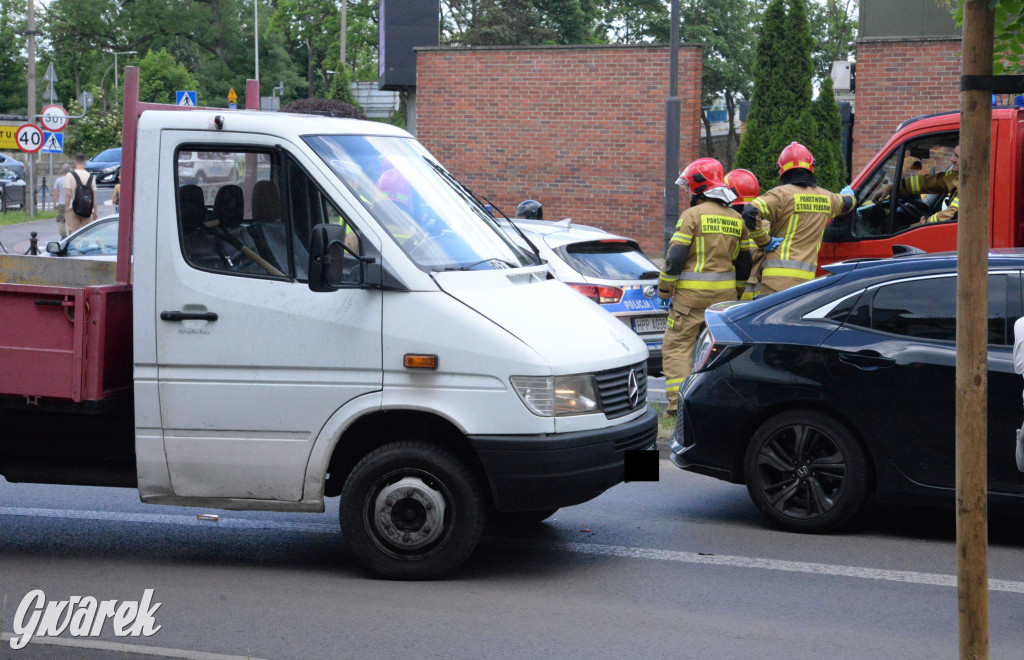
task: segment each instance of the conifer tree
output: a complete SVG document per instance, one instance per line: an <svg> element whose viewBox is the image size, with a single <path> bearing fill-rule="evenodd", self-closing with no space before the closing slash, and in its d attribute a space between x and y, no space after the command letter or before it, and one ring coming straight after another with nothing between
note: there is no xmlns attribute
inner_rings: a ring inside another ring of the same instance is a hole
<svg viewBox="0 0 1024 660"><path fill-rule="evenodd" d="M771 0L765 11L757 42L753 88L750 111L748 115L745 130L738 150L736 166L751 170L758 177L763 191L778 184L776 161L777 156L770 153L769 141L779 122L777 117L781 110L784 69L783 55L784 43L781 38L786 17L785 0Z"/></svg>
<svg viewBox="0 0 1024 660"><path fill-rule="evenodd" d="M814 68L812 59L813 41L807 16L806 0L787 0L788 9L780 35L782 71L780 88L777 92L779 99L776 103L776 127L771 131L768 146L769 155L776 165L775 170L777 177L777 159L782 150L795 141L810 149L817 159L816 147L818 140L812 106Z"/></svg>
<svg viewBox="0 0 1024 660"><path fill-rule="evenodd" d="M826 77L812 110L818 135L818 141L813 150L816 162L815 169L819 185L833 191L837 191L849 181L841 149L842 131L842 121L838 106L835 101L831 77Z"/></svg>

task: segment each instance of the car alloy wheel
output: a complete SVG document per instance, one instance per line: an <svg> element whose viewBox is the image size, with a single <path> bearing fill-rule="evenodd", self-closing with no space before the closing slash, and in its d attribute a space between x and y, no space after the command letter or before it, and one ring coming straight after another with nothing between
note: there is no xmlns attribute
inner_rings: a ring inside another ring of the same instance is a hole
<svg viewBox="0 0 1024 660"><path fill-rule="evenodd" d="M747 450L745 465L745 476L749 493L761 513L792 531L823 532L835 529L852 519L863 507L868 493L869 473L867 457L859 442L845 426L827 415L811 411L792 411L771 418L760 427Z"/></svg>

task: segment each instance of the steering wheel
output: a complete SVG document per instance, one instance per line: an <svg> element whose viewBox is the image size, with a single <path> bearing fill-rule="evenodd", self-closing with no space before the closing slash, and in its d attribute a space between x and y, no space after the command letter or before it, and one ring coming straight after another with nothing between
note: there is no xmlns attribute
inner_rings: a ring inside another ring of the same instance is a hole
<svg viewBox="0 0 1024 660"><path fill-rule="evenodd" d="M897 199L897 207L898 211L903 213L910 217L914 218L915 222L923 216L926 217L932 214L932 209L923 201L919 199Z"/></svg>
<svg viewBox="0 0 1024 660"><path fill-rule="evenodd" d="M439 241L449 234L455 234L451 230L446 228L438 234L431 234L419 242L409 251L408 256L413 259L419 250L425 246Z"/></svg>

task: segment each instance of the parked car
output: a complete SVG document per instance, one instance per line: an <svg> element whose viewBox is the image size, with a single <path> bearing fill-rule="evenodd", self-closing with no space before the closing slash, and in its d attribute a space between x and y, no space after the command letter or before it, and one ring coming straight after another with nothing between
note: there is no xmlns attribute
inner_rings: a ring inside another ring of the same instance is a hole
<svg viewBox="0 0 1024 660"><path fill-rule="evenodd" d="M208 182L238 182L240 178L240 171L239 164L232 154L208 151L179 151L178 158L179 184L193 184L202 185Z"/></svg>
<svg viewBox="0 0 1024 660"><path fill-rule="evenodd" d="M121 157L122 149L119 147L105 150L86 162L85 169L95 176L96 185L108 185L112 186L120 181Z"/></svg>
<svg viewBox="0 0 1024 660"><path fill-rule="evenodd" d="M26 180L25 166L22 162L10 156L0 153L0 166L10 168L17 172L22 180Z"/></svg>
<svg viewBox="0 0 1024 660"><path fill-rule="evenodd" d="M666 327L667 313L659 308L657 300L657 280L660 270L642 251L635 240L609 233L599 228L575 224L569 219L556 222L537 220L513 219L516 225L538 249L558 279L600 305L637 333L649 349L648 374L655 377L662 373L662 341ZM506 223L502 226L511 237L518 237L514 229Z"/></svg>
<svg viewBox="0 0 1024 660"><path fill-rule="evenodd" d="M6 165L0 165L0 207L4 210L8 209L12 207L24 208L25 198L26 183L20 171Z"/></svg>
<svg viewBox="0 0 1024 660"><path fill-rule="evenodd" d="M707 311L707 325L694 356L694 375L683 385L676 435L670 443L672 461L681 468L745 485L759 511L784 529L820 533L838 528L855 517L869 499L902 503L953 503L955 488L955 394L956 258L947 253L875 261L841 262L825 267L833 274L749 303L716 305ZM1015 464L1015 431L1021 423L1021 378L1012 371L1013 322L1022 315L1021 272L1024 267L1024 250L990 255L988 321L988 484L992 505L1022 502L1024 479Z"/></svg>
<svg viewBox="0 0 1024 660"><path fill-rule="evenodd" d="M86 225L59 241L52 241L46 244L46 256L69 257L86 257L110 261L116 261L118 242L118 215L109 215L98 219Z"/></svg>

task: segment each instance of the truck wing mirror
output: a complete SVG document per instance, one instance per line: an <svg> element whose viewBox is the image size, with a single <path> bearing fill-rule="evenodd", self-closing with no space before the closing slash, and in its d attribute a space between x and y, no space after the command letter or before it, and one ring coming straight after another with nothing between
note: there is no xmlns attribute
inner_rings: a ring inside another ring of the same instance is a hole
<svg viewBox="0 0 1024 660"><path fill-rule="evenodd" d="M309 251L308 274L308 285L311 290L319 292L335 291L339 289L362 286L366 280L366 264L374 260L357 255L346 243L347 231L344 226L333 224L320 224L313 227Z"/></svg>

